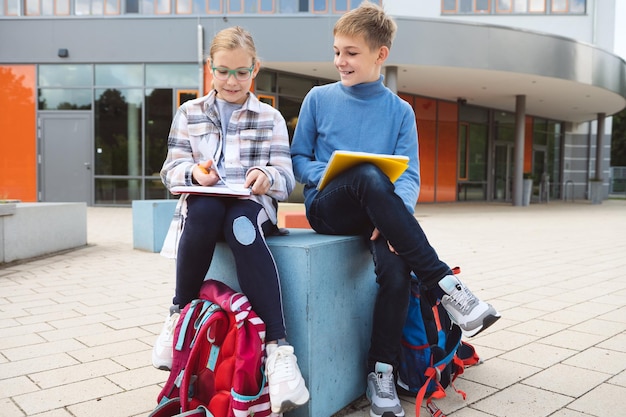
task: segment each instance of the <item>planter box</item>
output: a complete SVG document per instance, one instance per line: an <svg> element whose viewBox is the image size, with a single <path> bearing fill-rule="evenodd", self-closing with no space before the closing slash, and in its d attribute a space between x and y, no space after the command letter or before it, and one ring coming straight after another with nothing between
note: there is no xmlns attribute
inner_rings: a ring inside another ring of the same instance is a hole
<svg viewBox="0 0 626 417"><path fill-rule="evenodd" d="M0 263L16 261L49 254L87 245L87 237L86 203L16 203L13 209L0 206L0 213L6 213L0 216Z"/></svg>

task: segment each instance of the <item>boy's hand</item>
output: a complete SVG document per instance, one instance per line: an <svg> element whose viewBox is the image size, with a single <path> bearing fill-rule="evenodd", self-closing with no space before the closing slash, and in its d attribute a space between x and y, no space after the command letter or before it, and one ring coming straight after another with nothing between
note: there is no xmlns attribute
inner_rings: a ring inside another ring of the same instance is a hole
<svg viewBox="0 0 626 417"><path fill-rule="evenodd" d="M371 241L377 240L380 236L380 231L376 228L374 228L370 238ZM397 255L398 254L391 244L387 241L387 244L390 251L391 252Z"/></svg>
<svg viewBox="0 0 626 417"><path fill-rule="evenodd" d="M252 169L248 174L244 183L244 187L251 189L251 193L257 195L261 195L266 194L269 190L271 186L270 180L264 172L259 169Z"/></svg>
<svg viewBox="0 0 626 417"><path fill-rule="evenodd" d="M192 171L192 176L198 184L205 186L211 186L216 184L219 180L219 176L214 167L213 166L213 160L207 160L207 161L199 163L195 165Z"/></svg>

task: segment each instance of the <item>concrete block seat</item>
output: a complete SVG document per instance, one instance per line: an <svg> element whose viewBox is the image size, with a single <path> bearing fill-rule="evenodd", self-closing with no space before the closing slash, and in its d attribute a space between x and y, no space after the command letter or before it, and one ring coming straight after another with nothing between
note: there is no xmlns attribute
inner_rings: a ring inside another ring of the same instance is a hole
<svg viewBox="0 0 626 417"><path fill-rule="evenodd" d="M377 288L372 259L365 243L359 237L321 235L304 228L289 228L290 235L268 237L267 242L277 264L281 279L284 310L289 342L294 346L300 368L311 394L311 399L307 405L286 414L286 417L327 417L339 411L364 393L366 382L366 355L369 347L372 322L372 308ZM175 209L176 200L144 200L133 202L133 239L135 248L156 252L160 251ZM207 278L218 279L240 292L233 256L226 243L218 243ZM308 227L303 213L294 213L295 227Z"/></svg>
<svg viewBox="0 0 626 417"><path fill-rule="evenodd" d="M56 203L38 202L36 203L19 203L8 205L4 205L0 211L0 263L27 259L85 246L87 242L87 212L85 203L62 202Z"/></svg>
<svg viewBox="0 0 626 417"><path fill-rule="evenodd" d="M170 224L172 221L178 199L169 200L164 199L160 200L132 200L133 247L133 248L152 252L160 252Z"/></svg>
<svg viewBox="0 0 626 417"><path fill-rule="evenodd" d="M285 317L289 342L294 346L300 368L311 394L311 399L307 405L285 414L289 417L311 417L330 416L351 403L365 392L366 378L365 364L367 351L369 347L372 322L372 308L377 287L375 280L372 258L364 242L359 237L321 235L307 229L290 229L289 236L274 236L267 239L280 273ZM227 245L221 242L217 247L213 261L207 277L219 280L239 291L233 257Z"/></svg>

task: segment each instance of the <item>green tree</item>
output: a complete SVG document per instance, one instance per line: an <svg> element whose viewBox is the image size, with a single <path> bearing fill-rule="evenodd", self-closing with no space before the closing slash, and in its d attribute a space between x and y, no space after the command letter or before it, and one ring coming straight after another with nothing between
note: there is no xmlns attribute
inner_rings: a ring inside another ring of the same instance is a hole
<svg viewBox="0 0 626 417"><path fill-rule="evenodd" d="M611 153L611 166L626 166L626 108L619 113L613 115L612 130Z"/></svg>

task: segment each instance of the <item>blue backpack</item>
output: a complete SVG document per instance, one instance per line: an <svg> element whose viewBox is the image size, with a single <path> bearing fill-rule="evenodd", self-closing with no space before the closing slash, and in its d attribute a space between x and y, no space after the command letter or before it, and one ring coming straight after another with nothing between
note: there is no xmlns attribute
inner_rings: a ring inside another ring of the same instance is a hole
<svg viewBox="0 0 626 417"><path fill-rule="evenodd" d="M451 321L448 314L438 300L433 300L414 277L408 311L403 332L397 382L400 391L416 396L416 408L415 415L419 416L422 402L426 398L426 405L432 416L446 417L431 400L446 397L445 389L451 385L465 400L465 393L453 387L453 381L463 373L465 367L479 363L480 359L471 345L461 340L462 333L460 327ZM456 273L460 273L459 267L452 269Z"/></svg>

